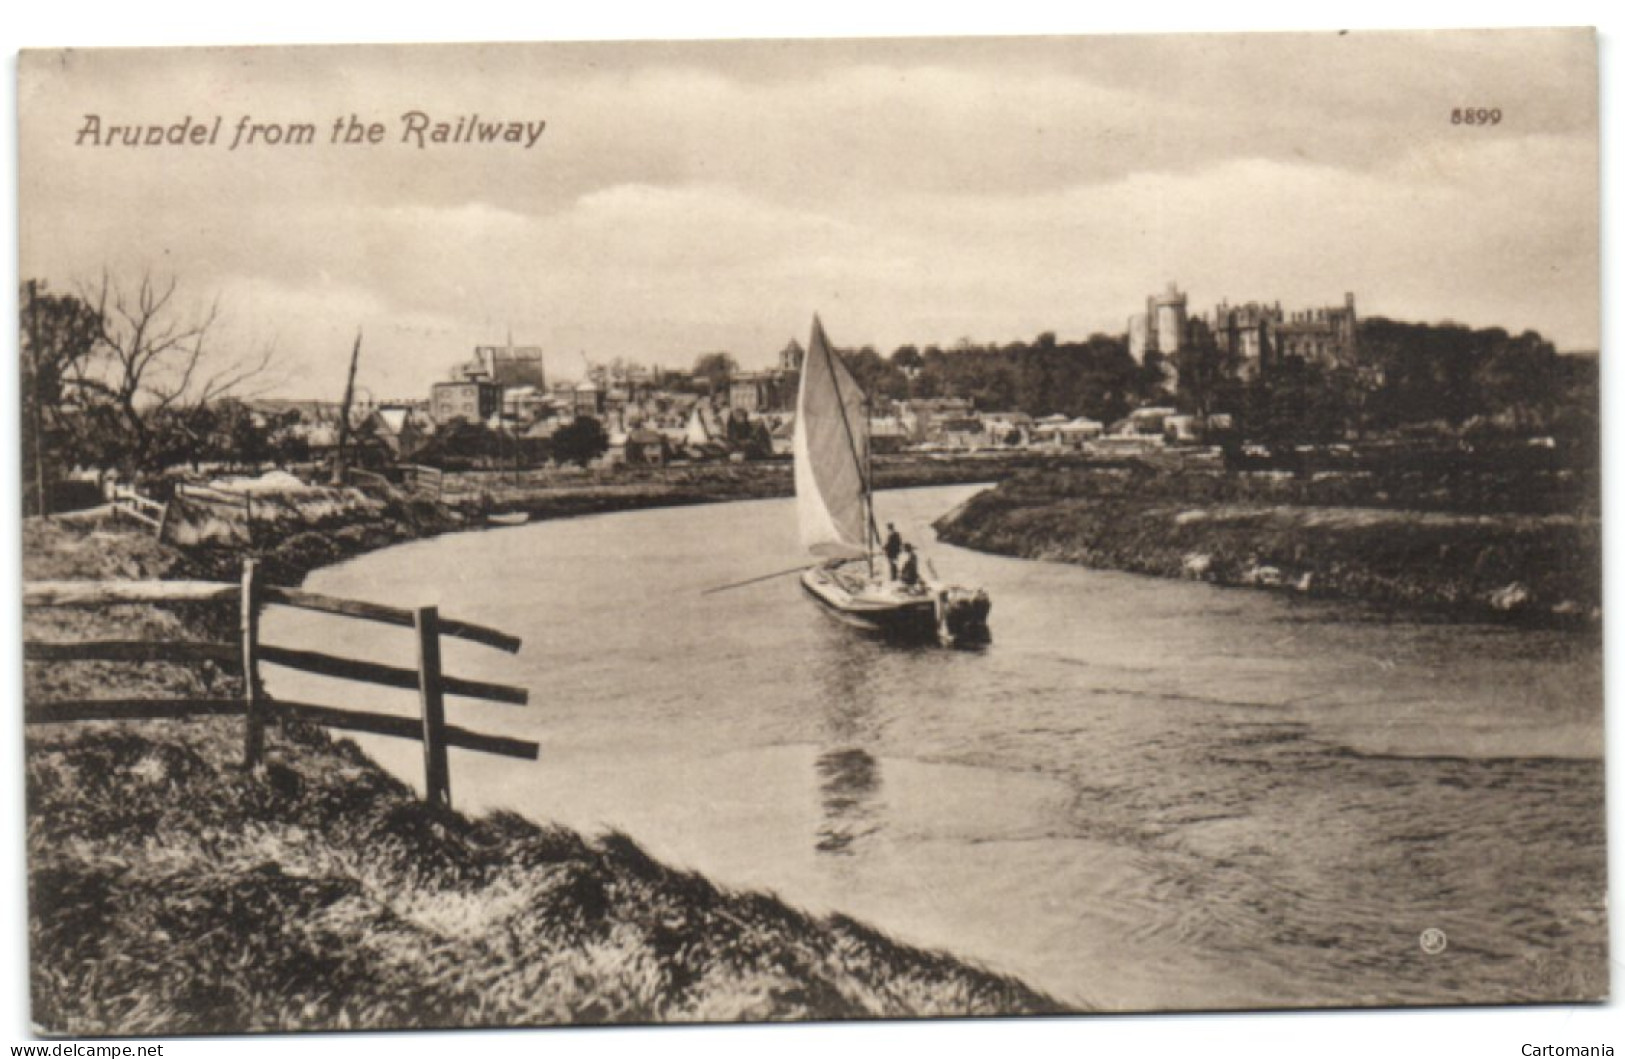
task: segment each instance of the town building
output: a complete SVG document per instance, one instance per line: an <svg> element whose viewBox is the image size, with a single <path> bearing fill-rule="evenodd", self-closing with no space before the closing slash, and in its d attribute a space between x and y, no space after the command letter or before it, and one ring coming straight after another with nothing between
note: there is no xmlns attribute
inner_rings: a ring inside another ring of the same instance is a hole
<svg viewBox="0 0 1625 1059"><path fill-rule="evenodd" d="M777 369L769 369L757 371L737 371L730 377L729 392L729 404L731 408L753 413L777 411L794 406L796 398L796 387L793 380Z"/></svg>
<svg viewBox="0 0 1625 1059"><path fill-rule="evenodd" d="M476 346L472 359L457 368L457 378L464 380L480 380L493 383L504 388L531 386L545 391L546 381L542 347L538 346L514 346L510 340L506 346Z"/></svg>
<svg viewBox="0 0 1625 1059"><path fill-rule="evenodd" d="M729 391L729 407L751 413L779 412L793 410L797 399L800 370L806 352L793 336L787 345L778 353L776 366L761 370L735 371L730 378Z"/></svg>
<svg viewBox="0 0 1625 1059"><path fill-rule="evenodd" d="M547 392L542 349L538 346L513 346L511 338L506 346L475 346L473 358L457 365L450 381L432 384L428 412L436 425L459 419L471 422L486 422L497 416L515 419L540 411L540 397Z"/></svg>
<svg viewBox="0 0 1625 1059"><path fill-rule="evenodd" d="M496 383L480 379L466 379L461 381L438 382L432 385L430 399L430 416L436 425L443 425L457 419L473 422L485 422L500 412L502 404L502 387Z"/></svg>
<svg viewBox="0 0 1625 1059"><path fill-rule="evenodd" d="M553 409L554 401L542 388L528 384L520 386L505 388L502 394L502 414L504 419L522 423L530 423L544 417Z"/></svg>
<svg viewBox="0 0 1625 1059"><path fill-rule="evenodd" d="M589 379L581 382L570 391L571 401L571 413L577 417L602 417L605 408L604 391L594 382Z"/></svg>

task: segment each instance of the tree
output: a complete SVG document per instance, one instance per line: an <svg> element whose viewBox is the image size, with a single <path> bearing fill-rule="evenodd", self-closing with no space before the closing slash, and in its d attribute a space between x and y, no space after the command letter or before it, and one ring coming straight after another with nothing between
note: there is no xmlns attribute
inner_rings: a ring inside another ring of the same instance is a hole
<svg viewBox="0 0 1625 1059"><path fill-rule="evenodd" d="M584 467L593 459L603 454L608 448L608 438L600 422L595 418L588 416L578 416L574 421L556 431L552 438L552 446L555 457L562 462L573 462Z"/></svg>
<svg viewBox="0 0 1625 1059"><path fill-rule="evenodd" d="M695 362L693 375L697 381L704 380L712 394L728 390L732 375L738 371L738 363L732 355L726 352L714 352L701 355Z"/></svg>
<svg viewBox="0 0 1625 1059"><path fill-rule="evenodd" d="M51 483L59 471L58 462L64 458L63 441L70 419L70 403L74 396L67 381L79 373L94 351L101 324L93 308L72 294L49 294L44 283L31 280L21 286L21 393L22 403L25 512L50 513Z"/></svg>
<svg viewBox="0 0 1625 1059"><path fill-rule="evenodd" d="M1195 340L1173 355L1178 383L1178 403L1181 410L1204 419L1216 412L1235 408L1240 404L1239 359L1215 341L1211 333L1204 328L1196 335Z"/></svg>
<svg viewBox="0 0 1625 1059"><path fill-rule="evenodd" d="M269 431L240 400L226 399L207 409L212 420L208 447L217 458L233 463L253 466L269 460L273 454Z"/></svg>
<svg viewBox="0 0 1625 1059"><path fill-rule="evenodd" d="M460 416L440 425L418 458L430 463L449 461L460 462L465 465L494 456L498 452L499 442L495 432L482 421L470 421Z"/></svg>
<svg viewBox="0 0 1625 1059"><path fill-rule="evenodd" d="M857 382L860 389L870 400L872 408L879 408L883 400L901 394L903 379L900 373L893 372L888 364L872 346L866 345L855 351L847 350L839 351L844 363Z"/></svg>
<svg viewBox="0 0 1625 1059"><path fill-rule="evenodd" d="M179 280L156 281L147 273L129 290L104 275L97 291L81 291L82 299L91 305L98 325L93 355L75 364L69 382L83 400L94 445L105 462L116 462L129 470L153 468L161 464L160 452L171 445L161 435L162 428L186 429L191 413L236 391L271 368L271 347L245 358L217 356L208 341L218 318L218 302L203 311L188 314L175 300ZM181 440L202 443L198 436Z"/></svg>

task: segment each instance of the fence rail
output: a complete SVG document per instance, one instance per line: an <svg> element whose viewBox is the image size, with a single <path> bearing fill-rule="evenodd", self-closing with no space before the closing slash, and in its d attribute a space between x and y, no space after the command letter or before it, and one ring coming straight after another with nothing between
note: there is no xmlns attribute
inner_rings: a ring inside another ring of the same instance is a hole
<svg viewBox="0 0 1625 1059"><path fill-rule="evenodd" d="M435 606L409 610L262 584L256 561L246 561L241 583L183 581L79 582L29 582L23 588L27 607L98 606L184 602L237 603L240 611L239 642L104 640L70 642L28 641L23 645L25 661L213 662L243 674L243 694L237 698L146 698L72 699L25 703L26 724L240 715L245 719L245 764L255 768L263 762L265 726L269 720L296 719L323 726L419 740L424 745L426 798L435 803L450 805L448 746L535 761L540 747L534 742L472 731L445 722L444 699L449 695L515 705L528 705L528 689L459 677L442 672L439 639L450 635L514 653L522 643L518 637L475 623L441 619ZM260 612L271 603L415 629L419 664L410 668L263 643L259 633ZM267 663L321 675L419 692L420 715L415 718L297 702L268 700L263 692L259 668Z"/></svg>
<svg viewBox="0 0 1625 1059"><path fill-rule="evenodd" d="M414 491L431 492L436 499L442 498L444 488L444 472L437 468L414 464L401 464L400 469L405 479Z"/></svg>
<svg viewBox="0 0 1625 1059"><path fill-rule="evenodd" d="M24 659L28 661L74 661L89 660L127 662L190 662L209 661L235 666L240 663L237 646L229 643L145 641L97 641L63 642L24 641Z"/></svg>
<svg viewBox="0 0 1625 1059"><path fill-rule="evenodd" d="M247 541L252 544L255 539L254 504L251 494L225 491L211 487L178 482L175 487L173 503L177 501L184 505L197 505L218 517L224 517L229 524L236 524L239 520Z"/></svg>
<svg viewBox="0 0 1625 1059"><path fill-rule="evenodd" d="M264 590L267 601L294 607L406 627L414 627L414 610L324 595L303 590L270 586ZM440 619L440 633L499 649L511 654L516 653L521 645L520 638L493 628L459 620Z"/></svg>
<svg viewBox="0 0 1625 1059"><path fill-rule="evenodd" d="M240 586L236 583L192 581L118 581L96 582L72 581L36 581L24 583L24 607L101 606L123 604L180 603L201 603L236 601L240 596Z"/></svg>
<svg viewBox="0 0 1625 1059"><path fill-rule="evenodd" d="M241 598L241 584L226 582L189 581L37 581L24 584L24 605L34 607L97 606L124 604L236 602ZM277 586L264 586L260 591L264 602L410 628L414 625L413 610ZM440 633L512 653L518 652L522 639L491 627L453 619L440 619Z"/></svg>
<svg viewBox="0 0 1625 1059"><path fill-rule="evenodd" d="M245 710L242 698L187 698L165 699L110 698L106 699L68 699L26 703L24 713L26 724L43 724L106 720L178 719L193 717L239 715Z"/></svg>
<svg viewBox="0 0 1625 1059"><path fill-rule="evenodd" d="M381 488L387 490L393 487L384 475L357 467L345 467L344 472L344 478L345 484L355 485L362 488Z"/></svg>
<svg viewBox="0 0 1625 1059"><path fill-rule="evenodd" d="M261 645L258 661L314 674L411 690L419 688L420 676L418 670L330 655L322 652ZM439 681L445 693L517 705L528 705L528 693L526 689L460 678L442 674Z"/></svg>
<svg viewBox="0 0 1625 1059"><path fill-rule="evenodd" d="M170 512L168 503L161 503L143 495L130 486L114 485L111 499L111 510L114 518L128 518L154 528L157 539L161 540L167 527Z"/></svg>

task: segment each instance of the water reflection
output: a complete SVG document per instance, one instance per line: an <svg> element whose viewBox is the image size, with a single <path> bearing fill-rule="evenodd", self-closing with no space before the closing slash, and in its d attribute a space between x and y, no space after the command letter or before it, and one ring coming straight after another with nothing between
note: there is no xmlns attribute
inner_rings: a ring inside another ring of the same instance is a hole
<svg viewBox="0 0 1625 1059"><path fill-rule="evenodd" d="M854 847L881 831L883 824L883 807L878 798L882 785L879 760L867 748L876 745L885 726L885 707L878 690L875 670L885 647L844 626L830 621L817 640L822 662L817 669L823 689L820 699L820 741L824 747L814 761L822 811L815 847L821 853L849 856L858 851Z"/></svg>
<svg viewBox="0 0 1625 1059"><path fill-rule="evenodd" d="M880 767L876 758L863 748L852 747L825 751L816 758L815 769L818 775L824 817L818 832L816 848L819 852L838 855L852 855L854 843L880 832L882 813L878 797L881 787Z"/></svg>

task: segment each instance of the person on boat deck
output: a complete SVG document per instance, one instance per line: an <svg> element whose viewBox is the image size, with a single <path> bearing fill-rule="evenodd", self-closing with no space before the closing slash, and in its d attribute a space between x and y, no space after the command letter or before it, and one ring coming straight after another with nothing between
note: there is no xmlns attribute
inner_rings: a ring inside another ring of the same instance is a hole
<svg viewBox="0 0 1625 1059"><path fill-rule="evenodd" d="M883 546L883 550L889 565L890 579L897 580L899 571L898 562L904 544L893 523L887 523L887 535Z"/></svg>
<svg viewBox="0 0 1625 1059"><path fill-rule="evenodd" d="M920 583L918 563L918 559L912 544L902 544L903 556L899 579L904 586L913 587Z"/></svg>

